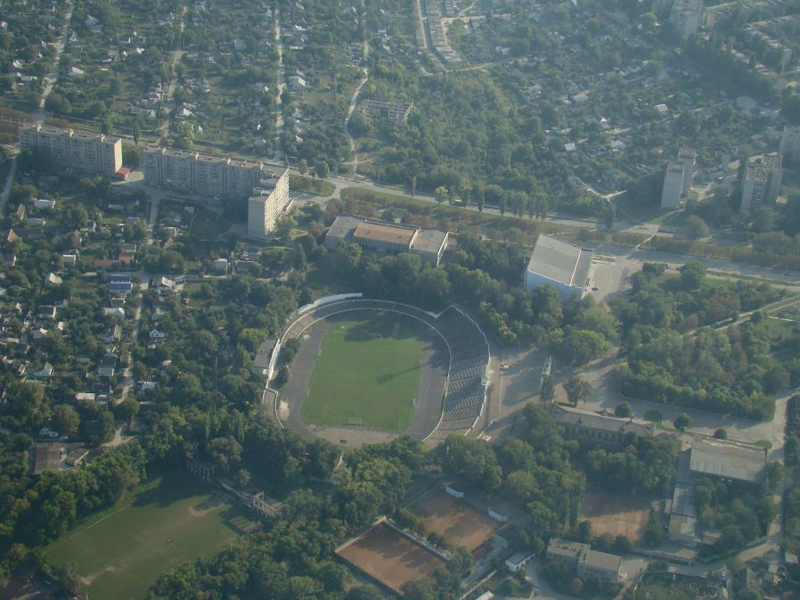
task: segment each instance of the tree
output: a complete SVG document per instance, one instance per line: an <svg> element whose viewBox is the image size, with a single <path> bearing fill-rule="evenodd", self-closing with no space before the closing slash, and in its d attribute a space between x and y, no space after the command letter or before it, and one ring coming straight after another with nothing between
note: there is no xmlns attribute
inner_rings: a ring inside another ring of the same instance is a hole
<svg viewBox="0 0 800 600"><path fill-rule="evenodd" d="M571 376L564 385L564 388L569 401L573 406L577 406L579 403L588 399L592 391L592 387L590 383L582 379L577 374Z"/></svg>
<svg viewBox="0 0 800 600"><path fill-rule="evenodd" d="M683 413L674 419L673 423L676 429L683 431L691 425L693 421L693 419L685 413Z"/></svg>
<svg viewBox="0 0 800 600"><path fill-rule="evenodd" d="M315 170L316 174L319 179L325 179L329 177L330 173L330 167L326 161L321 161L316 164Z"/></svg>
<svg viewBox="0 0 800 600"><path fill-rule="evenodd" d="M135 145L138 146L141 134L141 128L138 121L134 121L132 128L132 135Z"/></svg>
<svg viewBox="0 0 800 600"><path fill-rule="evenodd" d="M694 215L690 215L685 219L684 228L686 235L692 239L697 240L708 236L710 232L709 228L705 221L701 217Z"/></svg>
<svg viewBox="0 0 800 600"><path fill-rule="evenodd" d="M56 430L63 436L72 436L78 429L80 419L78 413L71 406L64 404L57 405L53 412L53 423Z"/></svg>
<svg viewBox="0 0 800 600"><path fill-rule="evenodd" d="M304 159L300 159L298 162L298 171L299 171L301 175L305 175L308 171L308 162Z"/></svg>
<svg viewBox="0 0 800 600"><path fill-rule="evenodd" d="M448 190L445 186L440 186L435 189L434 194L435 200L440 206L447 198L448 194Z"/></svg>
<svg viewBox="0 0 800 600"><path fill-rule="evenodd" d="M570 590L573 595L579 595L583 589L583 583L581 579L576 576L571 583Z"/></svg>
<svg viewBox="0 0 800 600"><path fill-rule="evenodd" d="M410 188L410 192L412 197L414 197L417 189L417 176L415 175L411 177Z"/></svg>
<svg viewBox="0 0 800 600"><path fill-rule="evenodd" d="M714 431L713 437L717 439L727 439L728 435L726 430L722 428L720 428Z"/></svg>
<svg viewBox="0 0 800 600"><path fill-rule="evenodd" d="M288 241L292 232L297 226L297 222L290 214L277 219L275 230L276 237L284 241Z"/></svg>
<svg viewBox="0 0 800 600"><path fill-rule="evenodd" d="M632 410L630 406L627 402L619 403L615 409L615 416L622 418L630 418L632 415Z"/></svg>
<svg viewBox="0 0 800 600"><path fill-rule="evenodd" d="M704 281L706 273L706 266L699 262L693 260L687 262L679 268L681 282L684 288L689 291L697 289L701 286Z"/></svg>
<svg viewBox="0 0 800 600"><path fill-rule="evenodd" d="M555 395L555 383L554 378L550 375L545 375L542 379L540 390L540 399L544 402L550 402L554 399Z"/></svg>
<svg viewBox="0 0 800 600"><path fill-rule="evenodd" d="M606 201L603 209L602 216L602 220L607 229L607 230L611 230L614 224L616 216L616 206L610 201Z"/></svg>

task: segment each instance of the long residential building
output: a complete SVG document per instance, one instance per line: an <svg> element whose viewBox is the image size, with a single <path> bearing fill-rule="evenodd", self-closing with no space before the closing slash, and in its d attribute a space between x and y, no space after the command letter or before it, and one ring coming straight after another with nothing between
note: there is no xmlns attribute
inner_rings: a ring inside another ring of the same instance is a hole
<svg viewBox="0 0 800 600"><path fill-rule="evenodd" d="M261 184L262 178L273 179L289 171L285 167L209 155L193 152L153 146L147 146L143 154L145 184L161 187L166 187L185 192L195 192L206 196L230 198L246 196Z"/></svg>
<svg viewBox="0 0 800 600"><path fill-rule="evenodd" d="M57 168L70 169L84 173L99 174L110 177L115 176L122 166L122 146L120 138L92 132L62 128L35 123L27 123L20 126L19 130L20 150L37 153Z"/></svg>
<svg viewBox="0 0 800 600"><path fill-rule="evenodd" d="M285 167L154 146L147 146L143 154L145 184L213 197L228 199L248 197L248 237L263 238L273 230L280 214L285 211L290 202L289 191L289 170Z"/></svg>

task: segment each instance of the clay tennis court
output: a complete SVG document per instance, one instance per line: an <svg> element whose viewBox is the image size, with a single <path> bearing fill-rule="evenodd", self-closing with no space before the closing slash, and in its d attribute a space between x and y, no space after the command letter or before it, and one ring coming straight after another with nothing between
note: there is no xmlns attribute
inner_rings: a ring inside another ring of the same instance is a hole
<svg viewBox="0 0 800 600"><path fill-rule="evenodd" d="M444 492L440 492L434 495L423 498L409 508L421 519L427 531L433 531L443 536L451 547L463 546L471 552L492 537L493 533L500 527L501 523L472 507L462 500L455 498Z"/></svg>
<svg viewBox="0 0 800 600"><path fill-rule="evenodd" d="M429 550L418 544L413 542L384 523L380 523L359 538L337 550L337 554L344 560L375 579L400 595L403 583L429 578L438 566L444 565L445 561Z"/></svg>
<svg viewBox="0 0 800 600"><path fill-rule="evenodd" d="M640 540L647 525L651 511L650 502L646 500L625 498L621 498L603 494L586 493L583 500L580 520L589 520L592 525L592 531L595 536L608 533L613 536L624 535L636 543Z"/></svg>

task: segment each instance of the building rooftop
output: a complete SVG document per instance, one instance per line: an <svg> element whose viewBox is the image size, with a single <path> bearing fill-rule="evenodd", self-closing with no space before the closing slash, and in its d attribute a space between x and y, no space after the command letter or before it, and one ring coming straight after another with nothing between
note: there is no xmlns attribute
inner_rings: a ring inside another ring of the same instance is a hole
<svg viewBox="0 0 800 600"><path fill-rule="evenodd" d="M544 234L540 234L533 251L527 268L529 272L535 273L553 281L567 285L583 287L589 272L593 253L577 245Z"/></svg>
<svg viewBox="0 0 800 600"><path fill-rule="evenodd" d="M329 229L327 235L339 239L346 239L363 221L363 219L345 215L339 215L335 220Z"/></svg>
<svg viewBox="0 0 800 600"><path fill-rule="evenodd" d="M33 470L34 474L38 474L47 471L57 470L61 460L62 445L58 442L46 442L35 445Z"/></svg>
<svg viewBox="0 0 800 600"><path fill-rule="evenodd" d="M654 424L604 415L563 406L556 406L553 412L553 416L556 422L562 425L572 425L579 426L616 433L626 433L630 432L642 437L653 436L655 429Z"/></svg>
<svg viewBox="0 0 800 600"><path fill-rule="evenodd" d="M680 162L670 162L667 167L667 173L673 173L682 175L685 170L685 165Z"/></svg>
<svg viewBox="0 0 800 600"><path fill-rule="evenodd" d="M448 236L447 232L429 229L420 229L414 238L410 249L420 252L438 253Z"/></svg>
<svg viewBox="0 0 800 600"><path fill-rule="evenodd" d="M357 226L353 236L356 239L366 240L403 245L409 248L417 232L416 228L410 228L388 224L377 223L365 221Z"/></svg>
<svg viewBox="0 0 800 600"><path fill-rule="evenodd" d="M589 550L590 546L584 543L568 541L560 538L551 538L547 550L547 555L555 554L561 556L569 557L576 559L584 552Z"/></svg>
<svg viewBox="0 0 800 600"><path fill-rule="evenodd" d="M754 483L759 483L764 480L767 457L766 450L760 447L741 443L712 439L695 439L692 444L690 463L691 472Z"/></svg>
<svg viewBox="0 0 800 600"><path fill-rule="evenodd" d="M589 549L584 556L584 563L589 566L595 568L614 571L619 571L621 564L621 557L616 555Z"/></svg>

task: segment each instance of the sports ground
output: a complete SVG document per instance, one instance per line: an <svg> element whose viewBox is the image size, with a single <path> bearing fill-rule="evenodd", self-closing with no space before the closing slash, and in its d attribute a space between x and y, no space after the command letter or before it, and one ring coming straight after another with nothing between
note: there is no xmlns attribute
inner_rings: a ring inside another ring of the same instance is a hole
<svg viewBox="0 0 800 600"><path fill-rule="evenodd" d="M597 536L607 533L615 537L621 535L628 537L635 543L641 539L649 521L651 509L649 501L640 499L622 498L604 494L586 493L582 502L580 520L586 520L591 522L593 535Z"/></svg>
<svg viewBox="0 0 800 600"><path fill-rule="evenodd" d="M226 544L254 526L244 509L226 504L211 494L207 488L184 474L171 473L160 479L155 486L136 497L132 502L70 532L61 540L50 546L47 551L48 560L58 566L75 563L74 574L81 584L81 590L89 593L91 600L141 600L162 571L194 559L215 554Z"/></svg>
<svg viewBox="0 0 800 600"><path fill-rule="evenodd" d="M501 526L499 522L474 508L462 500L457 499L444 492L438 492L434 495L425 497L413 504L409 509L419 517L428 532L435 532L444 537L450 547L462 546L472 552L492 537L495 531Z"/></svg>
<svg viewBox="0 0 800 600"><path fill-rule="evenodd" d="M325 335L311 376L307 395L304 400L301 414L304 422L315 425L360 426L400 432L407 430L411 424L419 386L425 340L422 336L426 327L407 316L394 313L373 313L366 317L334 321Z"/></svg>
<svg viewBox="0 0 800 600"><path fill-rule="evenodd" d="M445 564L444 560L420 544L414 542L384 523L379 523L364 534L337 550L337 554L344 560L400 595L402 585L408 581L415 581L431 577L433 572L437 567Z"/></svg>

